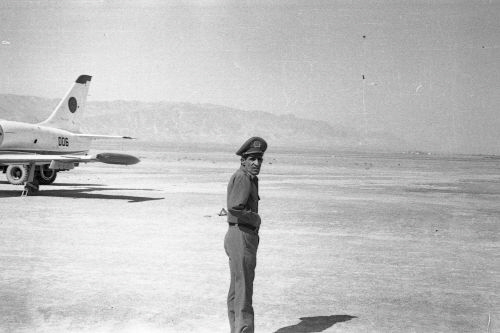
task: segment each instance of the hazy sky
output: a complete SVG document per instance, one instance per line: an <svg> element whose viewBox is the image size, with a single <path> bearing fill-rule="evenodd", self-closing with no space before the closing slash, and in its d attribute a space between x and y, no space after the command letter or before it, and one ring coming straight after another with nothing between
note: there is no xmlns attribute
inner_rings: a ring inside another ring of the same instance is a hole
<svg viewBox="0 0 500 333"><path fill-rule="evenodd" d="M261 110L279 114L292 113L300 117L324 120L356 129L368 136L374 131L388 132L408 142L408 149L474 153L500 153L500 1L176 1L0 1L0 93L24 94L47 97L61 97L79 74L93 75L89 100L181 101L218 104L248 110Z"/></svg>

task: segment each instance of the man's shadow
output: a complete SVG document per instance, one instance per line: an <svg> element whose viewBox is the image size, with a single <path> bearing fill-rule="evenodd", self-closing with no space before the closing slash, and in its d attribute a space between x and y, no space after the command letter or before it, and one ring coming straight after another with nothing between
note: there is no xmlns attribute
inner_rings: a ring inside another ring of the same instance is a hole
<svg viewBox="0 0 500 333"><path fill-rule="evenodd" d="M321 332L332 326L337 323L342 322L348 321L352 319L358 317L347 315L333 315L329 316L325 316L307 317L298 318L302 321L295 325L285 327L278 329L275 333L306 333Z"/></svg>

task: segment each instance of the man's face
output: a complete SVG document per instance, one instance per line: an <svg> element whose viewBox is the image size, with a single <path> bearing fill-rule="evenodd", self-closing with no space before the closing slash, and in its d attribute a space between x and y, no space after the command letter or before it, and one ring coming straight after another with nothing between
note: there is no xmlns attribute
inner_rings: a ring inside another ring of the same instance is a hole
<svg viewBox="0 0 500 333"><path fill-rule="evenodd" d="M260 173L260 169L263 161L262 155L247 155L243 157L242 156L241 162L242 160L242 164L246 171L255 176L259 174Z"/></svg>

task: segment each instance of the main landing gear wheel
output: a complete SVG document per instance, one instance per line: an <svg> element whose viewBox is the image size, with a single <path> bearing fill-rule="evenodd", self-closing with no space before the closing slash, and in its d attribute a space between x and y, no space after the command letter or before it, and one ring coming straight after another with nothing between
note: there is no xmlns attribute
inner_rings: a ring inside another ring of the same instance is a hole
<svg viewBox="0 0 500 333"><path fill-rule="evenodd" d="M39 185L48 185L52 184L55 180L57 175L57 171L53 169L50 169L48 165L43 165L39 167L37 167L37 168L35 176L38 181Z"/></svg>
<svg viewBox="0 0 500 333"><path fill-rule="evenodd" d="M21 185L25 183L27 181L28 177L28 167L24 165L9 165L7 168L6 173L6 177L9 183L13 184L14 185Z"/></svg>

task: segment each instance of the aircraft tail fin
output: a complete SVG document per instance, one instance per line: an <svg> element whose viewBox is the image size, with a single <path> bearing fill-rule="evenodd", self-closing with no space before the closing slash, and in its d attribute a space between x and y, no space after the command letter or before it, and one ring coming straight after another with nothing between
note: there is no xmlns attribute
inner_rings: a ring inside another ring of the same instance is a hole
<svg viewBox="0 0 500 333"><path fill-rule="evenodd" d="M48 119L38 124L39 125L61 129L67 130L73 132L78 132L80 128L81 115L84 113L89 88L91 79L91 76L87 75L80 75L65 96L56 107Z"/></svg>

